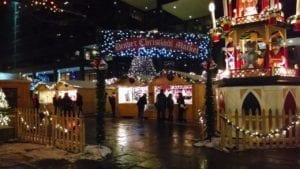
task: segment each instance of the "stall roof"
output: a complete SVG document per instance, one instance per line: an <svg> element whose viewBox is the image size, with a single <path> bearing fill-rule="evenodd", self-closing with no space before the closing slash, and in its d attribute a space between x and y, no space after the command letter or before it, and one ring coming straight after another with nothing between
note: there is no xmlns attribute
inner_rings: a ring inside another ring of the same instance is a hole
<svg viewBox="0 0 300 169"><path fill-rule="evenodd" d="M111 85L122 86L144 86L148 84L144 84L146 83L142 81L137 79L131 78L127 77L129 78L122 78L118 80L114 83Z"/></svg>
<svg viewBox="0 0 300 169"><path fill-rule="evenodd" d="M51 87L51 86L45 83L40 82L36 84L33 88L34 90L39 91L45 91L53 89Z"/></svg>
<svg viewBox="0 0 300 169"><path fill-rule="evenodd" d="M178 74L186 78L187 78L197 81L201 82L205 82L206 80L206 76L205 78L204 72L202 75L198 75L194 73L190 72L188 73L189 72L174 71L172 72L176 72L174 73Z"/></svg>
<svg viewBox="0 0 300 169"><path fill-rule="evenodd" d="M0 72L0 80L25 80L23 78L18 75L20 74L10 73L6 73Z"/></svg>
<svg viewBox="0 0 300 169"><path fill-rule="evenodd" d="M55 83L47 83L41 82L37 83L34 87L34 90L42 91L45 90L72 90L78 88L96 88L96 82L85 81L71 80L69 81L59 81Z"/></svg>
<svg viewBox="0 0 300 169"><path fill-rule="evenodd" d="M66 83L70 85L75 86L78 88L96 88L96 83L98 82L88 81L72 80L68 80L70 81L63 81Z"/></svg>

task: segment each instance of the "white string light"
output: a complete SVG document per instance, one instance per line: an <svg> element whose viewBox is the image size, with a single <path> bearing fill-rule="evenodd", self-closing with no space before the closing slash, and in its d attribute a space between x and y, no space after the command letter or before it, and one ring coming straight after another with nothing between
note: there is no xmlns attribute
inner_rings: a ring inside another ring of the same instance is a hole
<svg viewBox="0 0 300 169"><path fill-rule="evenodd" d="M27 130L36 130L36 127L34 126L30 126L24 119L21 115L23 114L19 111L18 113L19 115L19 119L20 117L21 122L25 127L26 125ZM64 126L58 123L55 126L55 128L66 133L67 133L70 131L68 128L62 127ZM43 112L44 116L45 114L47 118L48 117L51 122L53 119L49 114L49 112L47 110ZM44 124L46 119L44 117L42 120L43 123L40 123L39 126L44 126ZM79 126L81 125L76 125ZM0 123L1 125L1 121Z"/></svg>
<svg viewBox="0 0 300 169"><path fill-rule="evenodd" d="M11 121L8 115L9 106L7 100L6 101L6 96L4 92L3 92L1 88L0 89L0 127L3 126L8 126L10 121Z"/></svg>
<svg viewBox="0 0 300 169"><path fill-rule="evenodd" d="M199 50L197 54L190 52L174 48L160 47L154 45L145 47L145 51L139 55L154 58L159 58L163 57L166 58L185 59L189 58L190 59L197 59L204 60L207 58L209 41L209 37L203 34L187 33L172 33L154 32L156 33L151 32L131 31L123 31L119 30L115 31L111 30L102 30L101 33L103 37L103 42L100 47L100 52L104 55L108 56L131 57L137 56L139 51L132 47L132 48L128 47L118 51L115 50L116 45L120 44L122 42L130 41L138 39L146 39L151 41L167 39L175 43L178 41L177 40L183 43L197 46ZM138 40L135 47L143 47L138 44Z"/></svg>
<svg viewBox="0 0 300 169"><path fill-rule="evenodd" d="M225 122L230 125L238 131L243 132L243 133L252 137L261 137L259 138L271 137L271 138L275 136L277 137L281 135L286 135L287 131L289 131L294 127L300 123L300 118L298 115L296 119L296 120L291 122L287 125L286 126L279 129L277 128L274 130L270 130L270 132L266 133L264 133L256 131L251 131L247 129L245 129L241 127L236 125L226 117L224 117Z"/></svg>

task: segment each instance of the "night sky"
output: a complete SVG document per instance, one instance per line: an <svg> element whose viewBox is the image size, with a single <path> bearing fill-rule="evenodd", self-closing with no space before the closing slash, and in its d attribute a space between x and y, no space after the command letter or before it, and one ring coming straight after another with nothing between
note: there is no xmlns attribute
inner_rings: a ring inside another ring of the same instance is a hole
<svg viewBox="0 0 300 169"><path fill-rule="evenodd" d="M81 61L79 57L73 54L77 50L82 51L82 47L89 44L97 43L98 39L97 29L122 29L149 30L157 27L162 31L168 31L173 32L178 30L189 31L197 31L190 27L193 21L188 22L179 20L175 17L168 14L156 15L144 14L145 18L142 22L135 20L130 17L130 12L122 13L122 11L132 11L133 7L121 3L116 7L111 0L86 0L88 1L79 0L73 1L71 5L67 8L70 12L60 13L54 13L47 10L29 6L25 7L28 3L28 0L13 1L5 6L0 5L0 71L9 70L13 68L17 68L26 67L34 65L61 64L71 64ZM296 0L284 0L282 2L286 16L295 15L295 8ZM289 33L289 36L296 36L300 35L299 33ZM216 16L221 15L217 11Z"/></svg>

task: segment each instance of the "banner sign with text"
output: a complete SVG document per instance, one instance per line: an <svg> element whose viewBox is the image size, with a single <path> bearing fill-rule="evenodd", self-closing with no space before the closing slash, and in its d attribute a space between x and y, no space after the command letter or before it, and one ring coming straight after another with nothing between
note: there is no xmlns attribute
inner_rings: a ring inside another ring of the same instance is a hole
<svg viewBox="0 0 300 169"><path fill-rule="evenodd" d="M169 33L155 32L157 33L149 32L127 31L116 31L104 30L106 31L101 31L102 39L100 43L100 50L101 54L106 56L127 57L139 56L172 58L182 59L186 58L195 59L199 59L203 60L207 58L209 42L209 38L207 35L191 33Z"/></svg>

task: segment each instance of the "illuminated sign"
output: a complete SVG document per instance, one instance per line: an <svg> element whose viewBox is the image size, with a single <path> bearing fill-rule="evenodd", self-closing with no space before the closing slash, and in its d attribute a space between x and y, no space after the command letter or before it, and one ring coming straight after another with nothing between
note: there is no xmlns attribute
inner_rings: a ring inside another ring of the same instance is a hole
<svg viewBox="0 0 300 169"><path fill-rule="evenodd" d="M209 38L207 35L194 33L169 33L155 32L129 31L124 31L118 30L114 31L110 30L102 30L101 33L100 52L103 56L129 57L140 56L162 58L189 59L197 59L204 60L207 58L209 46Z"/></svg>

